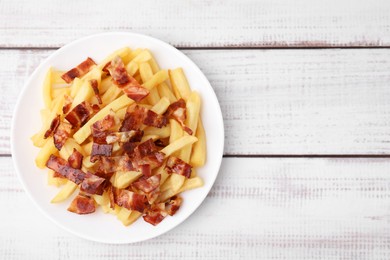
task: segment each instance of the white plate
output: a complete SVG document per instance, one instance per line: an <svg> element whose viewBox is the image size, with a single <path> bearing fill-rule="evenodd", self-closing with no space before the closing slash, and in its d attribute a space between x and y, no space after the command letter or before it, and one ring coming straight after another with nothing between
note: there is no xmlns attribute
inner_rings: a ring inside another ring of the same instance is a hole
<svg viewBox="0 0 390 260"><path fill-rule="evenodd" d="M170 45L161 41L147 36L130 33L104 33L87 37L73 42L61 48L48 57L34 72L25 85L19 97L15 110L12 125L11 135L12 157L20 180L32 200L48 218L66 230L85 239L106 243L129 243L141 241L155 237L168 231L180 224L194 212L206 197L216 179L222 158L224 142L224 132L222 115L217 98L209 82L197 66L185 55ZM203 102L202 107L202 116L207 138L207 164L198 170L198 174L202 177L205 183L203 187L183 193L184 202L179 211L173 217L167 216L158 226L152 226L141 219L127 228L111 214L105 214L99 209L94 214L84 215L77 215L66 210L72 198L62 203L54 204L49 202L60 189L47 185L47 177L46 170L38 169L35 165L34 160L39 150L33 146L30 137L41 128L40 111L43 107L42 86L44 76L50 66L62 70L68 70L81 62L88 56L98 62L115 50L125 46L132 48L147 48L151 50L162 69L181 67L183 68L193 90L197 90L200 94Z"/></svg>

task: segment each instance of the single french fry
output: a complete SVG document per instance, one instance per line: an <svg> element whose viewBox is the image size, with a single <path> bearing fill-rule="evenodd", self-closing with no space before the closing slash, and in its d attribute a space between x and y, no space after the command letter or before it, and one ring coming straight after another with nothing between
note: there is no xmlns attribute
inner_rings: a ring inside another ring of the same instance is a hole
<svg viewBox="0 0 390 260"><path fill-rule="evenodd" d="M170 156L173 153L177 151L187 145L195 143L198 139L196 137L192 136L183 136L167 146L160 151L165 154L166 157Z"/></svg>
<svg viewBox="0 0 390 260"><path fill-rule="evenodd" d="M99 89L99 93L102 95L103 94L109 89L113 87L116 87L112 81L112 77L110 76L107 77L101 80L100 88Z"/></svg>
<svg viewBox="0 0 390 260"><path fill-rule="evenodd" d="M192 152L190 160L190 164L195 167L200 167L204 165L206 161L207 156L206 141L206 137L203 125L200 119L198 121L198 125L196 133L196 138L197 136L198 140L193 146Z"/></svg>
<svg viewBox="0 0 390 260"><path fill-rule="evenodd" d="M135 75L136 73L139 69L139 67L137 63L133 61L129 62L126 66L126 70L129 74L131 76Z"/></svg>
<svg viewBox="0 0 390 260"><path fill-rule="evenodd" d="M123 107L125 108L120 109L116 112L116 116L121 120L123 120L125 117L127 109L127 107Z"/></svg>
<svg viewBox="0 0 390 260"><path fill-rule="evenodd" d="M149 61L152 57L149 51L147 50L143 50L137 54L131 61L132 62L143 63Z"/></svg>
<svg viewBox="0 0 390 260"><path fill-rule="evenodd" d="M191 93L191 89L190 88L186 77L181 67L173 70L169 70L169 74L170 80L171 81L174 93L177 98L182 98L187 101Z"/></svg>
<svg viewBox="0 0 390 260"><path fill-rule="evenodd" d="M123 61L126 65L127 63L132 61L137 55L141 53L144 49L138 48L137 49L130 51L126 58L124 59L123 60Z"/></svg>
<svg viewBox="0 0 390 260"><path fill-rule="evenodd" d="M153 73L149 63L145 62L141 63L140 62L139 68L140 74L143 82L147 82L149 80L153 77ZM160 97L157 88L152 88L150 91L149 95L146 98L147 102L150 104L155 105L160 99Z"/></svg>
<svg viewBox="0 0 390 260"><path fill-rule="evenodd" d="M52 70L51 79L52 84L66 84L66 83L62 78L61 76L65 73L67 72L63 71Z"/></svg>
<svg viewBox="0 0 390 260"><path fill-rule="evenodd" d="M87 144L82 145L82 148L85 153L89 155L90 155L92 151L93 141L89 142L85 143Z"/></svg>
<svg viewBox="0 0 390 260"><path fill-rule="evenodd" d="M73 138L80 144L83 142L90 136L91 132L91 128L90 128L92 124L108 115L111 109L115 112L124 107L128 106L134 102L134 101L129 98L125 95L123 95L112 102L106 106L101 110L94 116L82 127L73 135Z"/></svg>
<svg viewBox="0 0 390 260"><path fill-rule="evenodd" d="M141 213L137 211L132 211L130 215L127 219L127 220L121 222L126 226L128 226L135 222L138 218L142 216L142 213Z"/></svg>
<svg viewBox="0 0 390 260"><path fill-rule="evenodd" d="M158 114L164 114L169 106L170 105L170 101L165 97L163 97L150 109L154 112Z"/></svg>
<svg viewBox="0 0 390 260"><path fill-rule="evenodd" d="M134 171L117 171L111 178L110 180L113 186L117 188L122 189L128 187L128 186L142 175L142 172Z"/></svg>
<svg viewBox="0 0 390 260"><path fill-rule="evenodd" d="M39 147L43 147L47 141L47 139L44 139L44 135L46 131L49 128L50 124L49 119L51 115L51 113L49 109L42 109L40 112L42 124L41 130L37 133L31 137L31 141L32 140L34 146Z"/></svg>
<svg viewBox="0 0 390 260"><path fill-rule="evenodd" d="M168 79L168 72L165 70L160 70L160 71L153 75L153 77L149 80L147 82L143 83L143 87L148 88L146 89L150 90L157 86L163 82Z"/></svg>
<svg viewBox="0 0 390 260"><path fill-rule="evenodd" d="M73 81L73 82L70 88L71 89L70 93L70 97L73 98L77 97L76 96L83 84L83 81L81 79L77 78L76 77Z"/></svg>
<svg viewBox="0 0 390 260"><path fill-rule="evenodd" d="M129 55L129 54L131 51L132 50L128 47L125 47L118 50L117 50L109 55L102 61L97 65L97 68L101 70L103 69L105 65L117 56L121 57L122 59ZM83 77L83 78L88 75L88 74Z"/></svg>
<svg viewBox="0 0 390 260"><path fill-rule="evenodd" d="M160 137L157 135L144 135L141 140L140 143L141 141L141 143L146 141L150 139L154 139L152 140L155 141L159 139Z"/></svg>
<svg viewBox="0 0 390 260"><path fill-rule="evenodd" d="M172 143L183 136L183 129L179 123L175 120L173 119L169 119L171 131L170 136L169 143Z"/></svg>
<svg viewBox="0 0 390 260"><path fill-rule="evenodd" d="M191 173L191 174L190 178L194 178L198 176L197 173L196 169L194 168L192 168Z"/></svg>
<svg viewBox="0 0 390 260"><path fill-rule="evenodd" d="M197 188L203 186L204 184L203 180L199 177L194 177L196 178L186 179L182 187L177 191L176 192L171 189L166 190L160 194L159 200L160 202L164 202L165 201L173 196L174 196L185 191Z"/></svg>
<svg viewBox="0 0 390 260"><path fill-rule="evenodd" d="M49 168L48 174L48 178L47 180L49 185L53 185L54 186L59 187L65 184L66 184L67 180L66 178L54 177L54 171L50 169Z"/></svg>
<svg viewBox="0 0 390 260"><path fill-rule="evenodd" d="M200 108L201 103L200 98L197 92L193 91L188 99L186 103L186 113L187 115L185 123L187 127L189 127L193 132L194 135L196 132L197 127L199 118ZM192 145L187 145L180 151L179 158L186 162L187 163L189 163L191 155L192 147Z"/></svg>
<svg viewBox="0 0 390 260"><path fill-rule="evenodd" d="M166 138L170 136L171 130L169 125L166 126L161 128L151 127L149 127L145 128L144 133L144 135L156 135L160 137L158 138Z"/></svg>
<svg viewBox="0 0 390 260"><path fill-rule="evenodd" d="M164 184L164 183L170 175L166 170L166 168L165 170L166 165L164 162L163 165L162 165L156 169L153 171L155 171L155 175L160 174L161 176L160 182L160 186Z"/></svg>
<svg viewBox="0 0 390 260"><path fill-rule="evenodd" d="M60 191L51 201L51 203L58 203L63 201L67 199L71 196L78 186L77 184L73 182L68 180L61 190Z"/></svg>
<svg viewBox="0 0 390 260"><path fill-rule="evenodd" d="M71 88L69 87L64 87L62 88L52 88L51 95L52 100L60 96L63 97L66 93L66 95L70 95Z"/></svg>
<svg viewBox="0 0 390 260"><path fill-rule="evenodd" d="M127 223L127 221L130 216L132 212L132 211L127 209L123 207L121 207L121 208L117 215L117 217L125 226L129 225Z"/></svg>
<svg viewBox="0 0 390 260"><path fill-rule="evenodd" d="M168 85L164 82L157 87L159 93L161 97L167 97L170 103L173 103L178 100L177 99L173 93Z"/></svg>
<svg viewBox="0 0 390 260"><path fill-rule="evenodd" d="M117 98L121 93L122 95L122 90L116 86L113 86L107 90L101 97L103 105L104 106L105 106L110 103Z"/></svg>
<svg viewBox="0 0 390 260"><path fill-rule="evenodd" d="M48 72L46 74L43 85L43 99L46 108L50 108L51 106L51 96L52 82L51 80L52 68L49 68Z"/></svg>
<svg viewBox="0 0 390 260"><path fill-rule="evenodd" d="M185 176L174 173L173 172L170 176L159 189L163 192L169 189L170 189L175 192L176 192L181 188L185 181Z"/></svg>
<svg viewBox="0 0 390 260"><path fill-rule="evenodd" d="M72 109L79 104L84 101L89 101L93 96L94 98L94 92L92 88L91 84L89 80L93 79L97 80L99 87L101 80L101 71L97 68L95 68L89 72L89 77L84 80L73 101L71 107Z"/></svg>
<svg viewBox="0 0 390 260"><path fill-rule="evenodd" d="M54 143L54 142L52 137L50 137L45 144L41 149L38 154L35 160L36 165L41 169L45 167L46 163L52 153L53 154L57 152L56 146L55 148Z"/></svg>

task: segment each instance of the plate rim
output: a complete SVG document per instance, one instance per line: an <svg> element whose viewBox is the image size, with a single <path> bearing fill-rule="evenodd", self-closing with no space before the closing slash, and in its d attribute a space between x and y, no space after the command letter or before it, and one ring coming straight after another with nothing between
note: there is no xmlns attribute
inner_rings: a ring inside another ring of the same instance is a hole
<svg viewBox="0 0 390 260"><path fill-rule="evenodd" d="M207 78L197 65L187 55L168 43L156 38L143 34L131 32L105 32L94 34L79 38L59 48L39 63L39 64L28 77L23 86L19 94L12 114L10 142L12 160L19 180L26 194L40 212L53 223L64 230L76 236L87 240L107 244L128 244L140 242L155 238L164 234L176 228L189 218L203 203L213 187L220 172L225 142L225 131L222 110L216 94L211 84ZM190 63L194 69L198 70L207 82L212 94L213 102L217 102L218 118L222 127L217 131L220 131L222 136L222 142L219 151L221 155L212 159L216 160L217 172L211 180L210 179L211 184L210 188L199 203L189 210L187 216L175 223L169 228L159 233L154 234L148 237L144 237L135 241L125 241L121 240L109 241L90 236L81 232L77 232L69 228L58 221L35 200L26 182L23 177L15 155L17 155L15 141L16 143L16 118L20 113L21 103L26 91L31 84L33 80L47 63L56 56L61 54L61 52L91 38L100 37L108 37L110 36L116 36L135 37L143 38L155 44L160 45L172 50L183 59Z"/></svg>

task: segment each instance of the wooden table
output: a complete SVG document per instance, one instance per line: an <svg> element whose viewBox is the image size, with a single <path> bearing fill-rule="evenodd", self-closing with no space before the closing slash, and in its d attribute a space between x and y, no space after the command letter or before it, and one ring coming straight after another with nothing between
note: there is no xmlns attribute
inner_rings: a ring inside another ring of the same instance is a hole
<svg viewBox="0 0 390 260"><path fill-rule="evenodd" d="M221 1L217 0L171 1L49 1L22 1L2 0L0 4L0 86L1 94L0 145L0 259L293 259L390 259L390 5L388 0L366 1L330 0L326 1L298 0ZM145 242L128 245L105 245L84 240L67 233L50 222L32 205L16 176L12 163L9 140L12 114L17 97L26 79L43 59L68 42L90 34L107 31L132 31L159 38L179 48L195 62L207 76L217 94L223 113L226 133L224 157L218 179L202 206L183 224L162 236Z"/></svg>

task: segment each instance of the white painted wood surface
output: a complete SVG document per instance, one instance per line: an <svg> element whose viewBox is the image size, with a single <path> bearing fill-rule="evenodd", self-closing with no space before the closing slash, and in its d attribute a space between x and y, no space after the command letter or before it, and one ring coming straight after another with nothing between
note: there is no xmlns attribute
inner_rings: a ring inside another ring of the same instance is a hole
<svg viewBox="0 0 390 260"><path fill-rule="evenodd" d="M0 206L0 259L264 259L390 259L390 63L390 2L386 0L369 1L365 0L264 0L118 1L20 1L2 0L0 4ZM10 156L9 131L13 108L24 82L40 62L58 47L83 36L105 31L132 31L154 36L181 48L204 72L212 84L219 98L225 121L225 156L238 155L251 158L224 158L217 182L201 207L179 227L155 239L131 245L104 245L83 240L67 233L50 222L33 206L17 179ZM252 156L349 156L355 158L257 158ZM306 47L365 47L361 49L310 49ZM374 155L388 158L367 158Z"/></svg>
<svg viewBox="0 0 390 260"><path fill-rule="evenodd" d="M328 154L390 154L390 86L390 49L324 49L322 50L185 50L184 53L194 60L207 76L216 92L223 110L226 137L225 154L229 155ZM23 84L27 78L41 61L53 51L49 50L1 50L0 55L0 83L3 91L0 106L4 115L0 120L0 150L2 154L9 154L9 129L13 107Z"/></svg>
<svg viewBox="0 0 390 260"><path fill-rule="evenodd" d="M2 259L176 259L290 259L298 260L313 259L388 259L390 247L390 218L389 211L390 187L389 160L381 159L333 159L225 158L217 182L201 207L184 223L175 229L155 239L131 245L104 245L80 239L60 229L50 222L31 204L15 175L10 158L0 158L0 206L3 210L0 219L0 255Z"/></svg>
<svg viewBox="0 0 390 260"><path fill-rule="evenodd" d="M349 46L390 46L390 5L388 0L377 0L373 1L363 0L293 0L196 0L144 1L146 0L108 2L103 0L95 1L60 1L44 0L36 1L24 0L20 1L4 0L0 2L0 47L58 47L83 36L104 31L133 31L154 36L180 47L266 47Z"/></svg>

